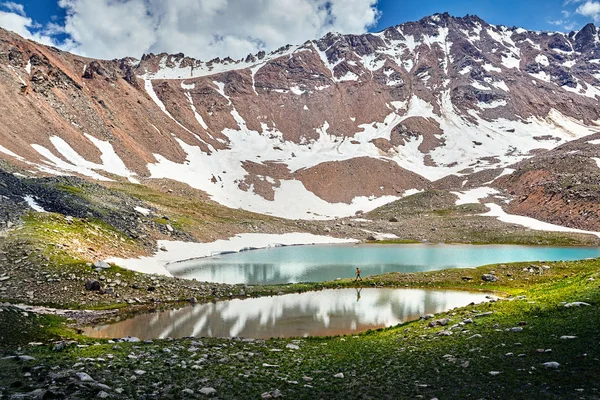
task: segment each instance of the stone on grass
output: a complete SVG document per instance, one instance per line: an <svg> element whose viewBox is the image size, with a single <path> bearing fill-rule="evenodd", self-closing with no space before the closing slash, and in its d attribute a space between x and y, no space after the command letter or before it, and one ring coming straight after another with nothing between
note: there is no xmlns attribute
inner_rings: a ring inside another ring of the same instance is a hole
<svg viewBox="0 0 600 400"><path fill-rule="evenodd" d="M101 286L100 282L94 279L89 279L85 284L85 289L89 291L99 291L101 290Z"/></svg>
<svg viewBox="0 0 600 400"><path fill-rule="evenodd" d="M564 335L559 338L562 340L568 340L575 339L578 337L576 336L568 335Z"/></svg>
<svg viewBox="0 0 600 400"><path fill-rule="evenodd" d="M344 374L342 373L338 373L334 375L334 378L344 378Z"/></svg>
<svg viewBox="0 0 600 400"><path fill-rule="evenodd" d="M93 382L94 380L91 376L84 372L77 372L76 375L82 382Z"/></svg>
<svg viewBox="0 0 600 400"><path fill-rule="evenodd" d="M573 307L587 306L591 306L591 304L584 302L577 301L577 302L566 303L564 306L568 308Z"/></svg>
<svg viewBox="0 0 600 400"><path fill-rule="evenodd" d="M513 332L522 332L523 330L523 328L521 327L514 327L510 328L510 331Z"/></svg>
<svg viewBox="0 0 600 400"><path fill-rule="evenodd" d="M489 274L483 274L481 279L486 282L497 282L498 280L498 279L495 275Z"/></svg>
<svg viewBox="0 0 600 400"><path fill-rule="evenodd" d="M500 374L500 372L498 371L489 371L489 374L492 376L496 376Z"/></svg>
<svg viewBox="0 0 600 400"><path fill-rule="evenodd" d="M190 396L194 394L194 391L188 388L182 390L182 395L187 396L185 395Z"/></svg>
<svg viewBox="0 0 600 400"><path fill-rule="evenodd" d="M96 397L100 398L101 399L105 399L110 397L110 394L104 391L100 391L97 395Z"/></svg>
<svg viewBox="0 0 600 400"><path fill-rule="evenodd" d="M543 363L543 366L549 369L556 369L560 367L560 364L558 362L552 361L551 362L547 362Z"/></svg>
<svg viewBox="0 0 600 400"><path fill-rule="evenodd" d="M295 350L299 350L301 348L298 345L290 343L289 342L286 346L287 349Z"/></svg>
<svg viewBox="0 0 600 400"><path fill-rule="evenodd" d="M22 356L18 356L18 359L23 362L35 361L35 358L27 355L20 355Z"/></svg>
<svg viewBox="0 0 600 400"><path fill-rule="evenodd" d="M105 269L110 269L111 267L107 262L103 261L97 261L94 263L94 267L96 268Z"/></svg>
<svg viewBox="0 0 600 400"><path fill-rule="evenodd" d="M216 389L215 389L211 387L202 387L204 388L200 389L200 393L206 395L211 395L216 393Z"/></svg>

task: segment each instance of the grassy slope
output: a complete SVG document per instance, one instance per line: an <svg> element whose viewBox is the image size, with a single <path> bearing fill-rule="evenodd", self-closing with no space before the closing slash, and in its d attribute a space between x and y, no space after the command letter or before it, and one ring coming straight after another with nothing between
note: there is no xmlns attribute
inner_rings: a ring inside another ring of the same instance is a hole
<svg viewBox="0 0 600 400"><path fill-rule="evenodd" d="M89 360L74 370L81 370L113 388L122 387L126 397L136 398L147 392L157 391L158 396L178 396L185 387L198 391L203 386L215 387L220 398L257 398L261 393L278 389L288 398L402 398L420 396L427 398L598 398L600 386L596 378L600 370L599 326L600 318L597 308L600 303L600 260L547 264L551 267L542 275L523 271L524 264L484 267L468 272L477 279L463 284L460 277L466 271L441 271L435 274L413 274L411 279L404 279L398 274L373 279L386 285L452 287L491 289L512 294L515 300L465 307L435 316L451 318L448 327L428 328L428 321L417 321L400 326L349 337L302 339L298 343L300 350L285 349L290 340L280 339L254 343L204 338L197 354L188 351L192 339L176 341L157 341L151 344L105 344L84 348L72 347L62 353L54 353L47 347L26 348L26 354L36 357L35 365L43 365L33 373L29 389L34 388L35 379L44 379L53 365L65 370L86 358L107 358L109 353L115 357L112 361L100 362ZM0 387L6 387L21 376L26 365L12 360L0 360ZM502 279L493 284L481 284L478 276L493 269ZM475 322L452 330L452 336L438 336L439 331L471 317ZM593 306L566 308L560 302L585 301ZM129 378L136 368L147 372L132 383ZM548 369L541 364L551 361L560 363L559 369ZM522 323L523 332L506 331ZM491 315L475 318L476 313L492 311ZM570 340L560 339L565 335L577 336ZM201 358L199 369L190 369ZM303 376L314 378L311 382L303 382ZM81 389L92 395L96 389ZM333 377L341 371L345 378ZM489 371L498 371L500 375L492 376ZM278 367L263 367L264 362ZM271 352L273 348L284 349L280 352ZM127 358L134 353L138 359ZM425 284L432 278L434 285Z"/></svg>

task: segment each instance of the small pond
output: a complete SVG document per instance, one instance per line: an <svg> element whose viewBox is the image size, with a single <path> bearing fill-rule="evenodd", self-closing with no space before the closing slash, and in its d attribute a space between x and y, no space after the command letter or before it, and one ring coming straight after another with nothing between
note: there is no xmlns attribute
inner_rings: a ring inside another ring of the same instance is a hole
<svg viewBox="0 0 600 400"><path fill-rule="evenodd" d="M503 263L523 261L546 261L573 260L600 257L600 248L580 247L554 247L503 245L371 245L333 245L277 247L229 254L174 263L167 265L169 272L175 276L202 281L226 283L269 284L304 282L317 282L343 278L354 277L355 267L360 267L363 276L393 272L414 272L436 270L451 268L466 268L495 263Z"/></svg>
<svg viewBox="0 0 600 400"><path fill-rule="evenodd" d="M257 338L319 336L357 333L371 329L392 326L408 321L418 319L421 315L446 311L453 308L486 301L485 294L456 291L409 289L385 289L366 288L330 290L268 297L229 300L140 315L133 318L112 324L85 328L84 334L92 337L105 338L137 337L143 340L169 337L178 338L191 336L202 337L235 337Z"/></svg>

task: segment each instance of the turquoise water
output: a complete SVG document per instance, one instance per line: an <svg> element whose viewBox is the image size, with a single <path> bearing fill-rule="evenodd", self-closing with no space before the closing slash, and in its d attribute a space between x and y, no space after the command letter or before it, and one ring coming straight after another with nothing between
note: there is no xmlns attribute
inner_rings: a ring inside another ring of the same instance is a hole
<svg viewBox="0 0 600 400"><path fill-rule="evenodd" d="M198 337L234 337L257 338L319 336L349 334L395 325L416 319L425 314L435 314L455 308L486 301L485 294L454 291L411 289L382 289L366 288L332 290L268 297L228 300L145 314L113 324L85 328L83 333L91 337L106 338L136 337L142 340L169 337L177 338L193 336Z"/></svg>
<svg viewBox="0 0 600 400"><path fill-rule="evenodd" d="M248 251L170 264L166 267L174 276L212 282L230 283L265 284L304 282L314 282L353 277L356 267L360 267L363 276L394 272L412 272L475 267L488 264L524 261L546 261L573 260L600 257L600 248L580 247L545 247L502 245L374 245L351 245L290 246Z"/></svg>

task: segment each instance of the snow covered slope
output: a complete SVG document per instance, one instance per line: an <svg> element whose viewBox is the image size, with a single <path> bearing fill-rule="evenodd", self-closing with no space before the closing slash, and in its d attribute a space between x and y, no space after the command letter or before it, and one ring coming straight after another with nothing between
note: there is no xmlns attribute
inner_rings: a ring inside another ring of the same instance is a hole
<svg viewBox="0 0 600 400"><path fill-rule="evenodd" d="M513 164L600 130L600 35L592 23L571 34L536 32L490 25L476 16L456 18L446 14L437 14L422 20L389 28L381 32L362 35L329 34L321 39L250 56L243 60L217 59L206 62L179 55L145 55L139 60L94 61L33 44L5 31L0 33L6 39L0 46L0 98L11 112L0 117L0 156L33 170L53 174L79 173L94 179L127 179L133 182L147 178L169 178L204 191L220 204L290 218L331 218L366 211L454 175L460 180L486 170L498 171L492 179L511 174Z"/></svg>

